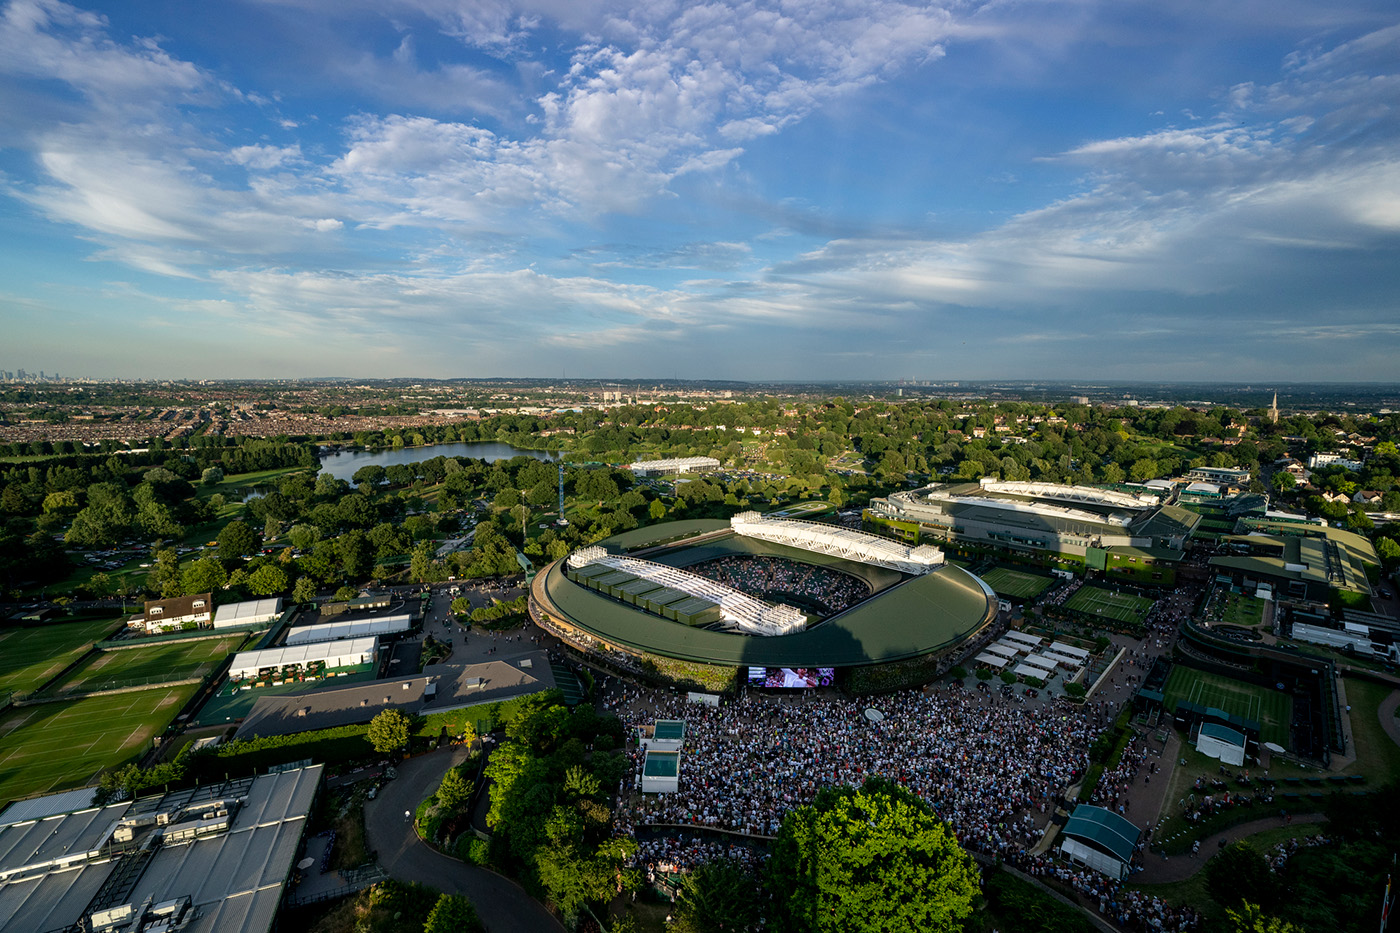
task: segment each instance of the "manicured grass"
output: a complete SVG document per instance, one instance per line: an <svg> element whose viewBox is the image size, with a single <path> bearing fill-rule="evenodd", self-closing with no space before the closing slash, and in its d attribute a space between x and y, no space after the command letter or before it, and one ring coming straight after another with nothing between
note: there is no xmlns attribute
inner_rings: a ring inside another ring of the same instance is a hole
<svg viewBox="0 0 1400 933"><path fill-rule="evenodd" d="M1366 774L1372 786L1378 786L1400 774L1400 748L1382 728L1378 715L1379 706L1392 691L1387 686L1349 677L1344 679L1347 701L1351 707L1350 730L1356 749L1356 761L1343 772Z"/></svg>
<svg viewBox="0 0 1400 933"><path fill-rule="evenodd" d="M205 675L248 637L244 633L226 638L214 638L167 645L152 645L133 649L103 651L85 660L81 666L55 688L54 693L61 694L69 691L102 689L106 684L114 685L143 680L157 680L172 681Z"/></svg>
<svg viewBox="0 0 1400 933"><path fill-rule="evenodd" d="M93 781L101 769L120 765L143 753L152 738L167 725L197 688L197 684L16 708L0 720L0 803L26 796L84 786Z"/></svg>
<svg viewBox="0 0 1400 933"><path fill-rule="evenodd" d="M1120 622L1142 622L1154 603L1151 599L1091 586L1082 586L1063 604L1067 610L1096 616Z"/></svg>
<svg viewBox="0 0 1400 933"><path fill-rule="evenodd" d="M982 579L999 595L1017 599L1028 600L1033 599L1052 586L1054 581L1046 576L1018 571L1002 567L996 567L982 575Z"/></svg>
<svg viewBox="0 0 1400 933"><path fill-rule="evenodd" d="M1170 711L1178 701L1184 700L1203 706L1221 709L1228 713L1260 722L1261 741L1275 743L1287 748L1289 743L1292 708L1292 697L1281 691L1246 683L1220 675L1203 672L1181 664L1173 668L1164 690L1164 707Z"/></svg>
<svg viewBox="0 0 1400 933"><path fill-rule="evenodd" d="M22 693L34 690L75 660L87 647L105 637L118 627L117 619L46 624L40 627L0 630L0 693L12 691Z"/></svg>

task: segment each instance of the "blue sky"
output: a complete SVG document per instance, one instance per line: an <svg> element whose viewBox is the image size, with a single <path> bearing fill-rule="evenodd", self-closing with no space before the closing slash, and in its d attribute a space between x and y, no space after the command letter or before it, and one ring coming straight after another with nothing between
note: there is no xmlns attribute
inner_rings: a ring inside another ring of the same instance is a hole
<svg viewBox="0 0 1400 933"><path fill-rule="evenodd" d="M1388 380L1400 370L1400 16L1393 2L1148 2L1121 0L690 2L372 0L166 0L74 6L52 0L12 0L0 9L0 366L99 377L470 376L619 376L754 379L915 379Z"/></svg>

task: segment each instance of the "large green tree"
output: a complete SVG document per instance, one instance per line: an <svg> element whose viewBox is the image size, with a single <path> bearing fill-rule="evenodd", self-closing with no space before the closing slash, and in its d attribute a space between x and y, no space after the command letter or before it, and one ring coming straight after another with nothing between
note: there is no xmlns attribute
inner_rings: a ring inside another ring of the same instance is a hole
<svg viewBox="0 0 1400 933"><path fill-rule="evenodd" d="M218 537L218 553L220 558L224 560L231 560L245 557L253 551L257 545L256 535L251 526L241 520L234 520L227 525Z"/></svg>
<svg viewBox="0 0 1400 933"><path fill-rule="evenodd" d="M903 933L935 933L959 931L979 891L978 873L970 856L961 848L947 825L921 798L883 778L871 778L861 787L823 788L813 804L790 812L784 820L770 861L778 928L799 933Z"/></svg>
<svg viewBox="0 0 1400 933"><path fill-rule="evenodd" d="M481 933L484 928L470 899L463 895L442 894L430 913L423 928L424 933Z"/></svg>
<svg viewBox="0 0 1400 933"><path fill-rule="evenodd" d="M762 916L762 903L757 879L732 860L722 859L704 863L685 877L676 896L675 933L734 933L755 929Z"/></svg>
<svg viewBox="0 0 1400 933"><path fill-rule="evenodd" d="M408 715L397 709L382 710L371 721L368 728L367 736L374 750L381 754L390 754L407 748L411 724Z"/></svg>

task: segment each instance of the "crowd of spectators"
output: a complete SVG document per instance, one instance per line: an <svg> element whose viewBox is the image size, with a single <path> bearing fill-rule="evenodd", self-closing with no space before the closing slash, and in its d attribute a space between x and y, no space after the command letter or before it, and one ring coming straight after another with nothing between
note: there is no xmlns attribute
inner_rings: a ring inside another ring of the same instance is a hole
<svg viewBox="0 0 1400 933"><path fill-rule="evenodd" d="M922 796L946 819L964 846L992 855L1008 855L1039 840L1041 825L1065 786L1076 780L1087 766L1087 747L1093 736L1092 715L1078 707L1018 707L999 698L953 689L907 692L856 702L834 697L807 696L801 701L745 698L718 708L690 706L669 694L659 693L641 708L618 710L633 728L657 718L684 718L688 724L683 766L686 776L677 794L631 795L623 807L623 825L678 825L716 828L760 836L775 836L787 811L811 802L822 787L861 783L871 775L884 775ZM639 787L642 751L633 751L633 785ZM877 709L884 719L872 724L863 713L868 708Z"/></svg>
<svg viewBox="0 0 1400 933"><path fill-rule="evenodd" d="M1120 883L1092 870L1075 868L1045 857L1021 856L1011 861L1021 870L1046 882L1070 888L1089 900L1101 914L1123 928L1151 933L1187 933L1201 928L1203 918L1194 908L1183 906L1173 906L1156 896L1123 888Z"/></svg>
<svg viewBox="0 0 1400 933"><path fill-rule="evenodd" d="M805 606L816 607L822 616L830 616L850 608L871 595L871 586L856 576L833 569L775 557L736 555L717 558L689 566L686 570L759 598L778 602L795 601Z"/></svg>
<svg viewBox="0 0 1400 933"><path fill-rule="evenodd" d="M732 861L755 875L768 858L768 850L739 842L697 838L657 837L637 839L637 849L631 864L644 871L649 882L655 883L660 877L689 873L704 863L722 859Z"/></svg>

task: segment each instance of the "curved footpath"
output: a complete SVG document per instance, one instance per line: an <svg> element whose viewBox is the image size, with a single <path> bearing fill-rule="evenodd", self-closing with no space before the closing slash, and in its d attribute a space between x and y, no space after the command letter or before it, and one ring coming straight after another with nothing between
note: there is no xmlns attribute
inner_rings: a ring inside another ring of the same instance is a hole
<svg viewBox="0 0 1400 933"><path fill-rule="evenodd" d="M1397 707L1400 706L1400 690L1394 690L1382 701L1378 709L1378 716L1381 726L1387 734L1396 744L1400 746L1400 723L1397 723L1396 716Z"/></svg>
<svg viewBox="0 0 1400 933"><path fill-rule="evenodd" d="M488 933L563 933L564 928L550 913L518 885L497 874L441 854L422 841L403 814L415 812L419 803L434 791L449 766L465 760L469 751L465 747L455 746L405 761L398 769L398 779L385 783L377 799L365 803L365 823L369 846L377 852L379 864L396 880L421 882L445 893L467 895L472 901Z"/></svg>

